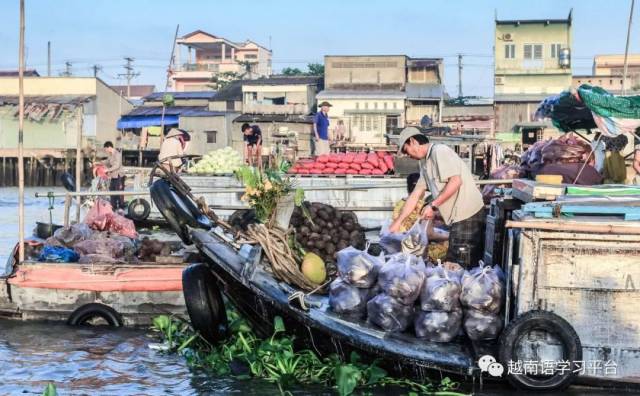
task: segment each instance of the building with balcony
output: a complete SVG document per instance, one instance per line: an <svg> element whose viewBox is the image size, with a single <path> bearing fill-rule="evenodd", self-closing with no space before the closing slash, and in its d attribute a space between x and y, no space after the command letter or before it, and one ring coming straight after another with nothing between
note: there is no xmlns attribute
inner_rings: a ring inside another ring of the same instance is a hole
<svg viewBox="0 0 640 396"><path fill-rule="evenodd" d="M410 58L405 55L357 55L355 56L325 56L325 89L316 96L318 101L329 101L332 105L330 116L332 129L342 120L345 127L345 133L353 145L381 146L386 144L386 134L409 124L419 124L424 115L434 118L438 118L439 104L444 94L442 58Z"/></svg>
<svg viewBox="0 0 640 396"><path fill-rule="evenodd" d="M496 114L496 132L506 132L512 130L515 124L530 121L538 103L547 96L556 94L571 87L572 79L571 63L572 23L571 11L566 19L516 20L495 20L494 57L495 72L494 95Z"/></svg>
<svg viewBox="0 0 640 396"><path fill-rule="evenodd" d="M313 130L313 119L311 115L316 109L316 94L322 88L323 80L320 76L274 76L269 78L263 78L252 80L243 80L241 85L242 99L242 115L234 120L234 126L232 138L234 148L241 151L244 144L241 129L242 123L248 123L259 126L262 132L263 140L263 155L275 152L277 146L284 147L294 156L309 156L311 148L310 143Z"/></svg>
<svg viewBox="0 0 640 396"><path fill-rule="evenodd" d="M213 81L217 78L225 78L225 75L232 75L249 79L271 75L272 65L272 51L250 40L240 43L233 42L225 38L216 36L203 31L197 30L177 39L176 44L175 60L172 66L170 80L172 91L194 91L211 90L215 88Z"/></svg>

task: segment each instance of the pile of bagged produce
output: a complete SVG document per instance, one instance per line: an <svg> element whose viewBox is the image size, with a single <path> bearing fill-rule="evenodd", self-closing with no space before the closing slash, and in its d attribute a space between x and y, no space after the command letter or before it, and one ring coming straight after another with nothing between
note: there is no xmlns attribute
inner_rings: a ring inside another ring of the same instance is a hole
<svg viewBox="0 0 640 396"><path fill-rule="evenodd" d="M394 161L393 156L386 152L382 151L366 153L365 152L357 153L336 153L317 156L315 159L299 159L288 172L302 175L315 174L359 175L378 175L393 174L394 170Z"/></svg>
<svg viewBox="0 0 640 396"><path fill-rule="evenodd" d="M243 165L243 160L240 153L230 147L225 147L225 148L212 151L202 157L202 159L193 166L188 169L188 173L197 174L232 174Z"/></svg>
<svg viewBox="0 0 640 396"><path fill-rule="evenodd" d="M504 277L499 267L484 266L481 261L478 267L467 271L457 264L449 262L425 262L422 257L428 254L426 236L416 228L400 235L390 236L383 233L387 240L381 240L381 245L387 253L376 256L350 246L337 252L338 277L331 283L329 293L329 305L334 312L350 319L365 319L368 323L388 332L403 332L412 330L416 337L433 342L450 342L463 333L476 342L497 339L502 328L501 313L504 291Z"/></svg>
<svg viewBox="0 0 640 396"><path fill-rule="evenodd" d="M147 238L139 241L132 221L112 211L110 203L104 200L97 200L86 216L83 222L56 230L52 236L46 239L37 256L40 261L53 262L75 262L87 264L94 263L128 263L142 261L154 261L156 255L171 255L171 247L169 243Z"/></svg>
<svg viewBox="0 0 640 396"><path fill-rule="evenodd" d="M340 211L329 205L316 202L312 203L305 202L300 206L295 208L291 217L290 224L295 231L296 239L302 248L319 256L325 263L336 262L337 252L351 246L363 249L365 245L365 234L359 223L356 215L350 211Z"/></svg>

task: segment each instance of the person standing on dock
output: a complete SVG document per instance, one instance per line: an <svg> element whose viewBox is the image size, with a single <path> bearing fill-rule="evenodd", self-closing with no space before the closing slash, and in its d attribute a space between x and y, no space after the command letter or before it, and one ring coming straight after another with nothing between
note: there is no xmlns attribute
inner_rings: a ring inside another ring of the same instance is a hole
<svg viewBox="0 0 640 396"><path fill-rule="evenodd" d="M190 139L190 135L184 130L176 128L172 128L166 135L161 145L158 157L164 168L168 170L172 170L175 172L179 172L184 164L184 158L179 158L180 156L184 156L186 151L187 143ZM168 159L168 158L173 157L175 158Z"/></svg>
<svg viewBox="0 0 640 396"><path fill-rule="evenodd" d="M429 188L432 200L426 204L422 210L422 218L429 220L433 220L436 209L450 228L449 243L446 260L455 262L468 268L477 265L483 254L484 232L484 204L480 190L476 186L472 173L460 157L447 145L430 143L428 137L421 133L419 129L414 127L407 127L401 133L398 140L398 154L404 154L420 162L420 178L405 204L399 216L394 220L389 229L392 232L398 232L404 220L412 213Z"/></svg>
<svg viewBox="0 0 640 396"><path fill-rule="evenodd" d="M328 114L329 109L332 105L326 100L319 104L320 110L314 117L314 127L315 156L316 155L328 154L330 152L329 137L329 128L330 122Z"/></svg>
<svg viewBox="0 0 640 396"><path fill-rule="evenodd" d="M257 124L252 126L247 123L244 123L241 128L245 145L244 152L244 160L248 165L262 167L262 135L261 130Z"/></svg>
<svg viewBox="0 0 640 396"><path fill-rule="evenodd" d="M116 149L111 141L106 141L103 146L108 155L107 159L103 162L106 167L106 172L109 179L109 191L124 191L125 177L122 170L122 153ZM111 204L114 211L125 208L124 196L120 195L111 195L110 198Z"/></svg>

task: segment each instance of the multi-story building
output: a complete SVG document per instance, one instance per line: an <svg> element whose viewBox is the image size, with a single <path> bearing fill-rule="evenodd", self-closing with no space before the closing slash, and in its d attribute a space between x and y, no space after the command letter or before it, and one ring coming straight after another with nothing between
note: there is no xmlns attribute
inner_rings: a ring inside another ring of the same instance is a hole
<svg viewBox="0 0 640 396"><path fill-rule="evenodd" d="M179 91L214 90L216 78L225 79L229 74L246 78L254 78L271 75L272 67L272 51L250 40L240 43L233 42L225 38L216 36L203 31L197 30L181 37L176 42L176 59L172 68L170 80L172 90Z"/></svg>
<svg viewBox="0 0 640 396"><path fill-rule="evenodd" d="M410 58L404 55L364 55L362 56L325 56L325 89L316 96L318 101L329 101L332 105L330 115L333 129L340 121L344 124L346 134L352 143L358 145L384 145L386 141L386 134L409 123L418 124L423 116L437 117L439 104L444 93L442 82L442 59Z"/></svg>
<svg viewBox="0 0 640 396"><path fill-rule="evenodd" d="M496 132L506 132L512 130L517 123L530 122L540 100L550 95L556 94L571 87L572 79L571 62L570 58L572 38L572 18L571 11L566 19L516 20L495 20L494 54L495 74L494 96L496 113Z"/></svg>
<svg viewBox="0 0 640 396"><path fill-rule="evenodd" d="M598 55L594 57L592 75L579 75L573 76L573 86L577 87L584 84L596 85L616 94L622 93L623 87L624 61L624 54L619 55ZM628 54L627 67L626 89L628 93L632 91L640 91L640 54Z"/></svg>

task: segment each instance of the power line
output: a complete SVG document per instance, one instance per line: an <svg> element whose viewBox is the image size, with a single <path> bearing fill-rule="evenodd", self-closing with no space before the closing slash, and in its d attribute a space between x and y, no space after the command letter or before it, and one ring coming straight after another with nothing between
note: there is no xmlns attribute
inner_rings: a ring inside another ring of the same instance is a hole
<svg viewBox="0 0 640 396"><path fill-rule="evenodd" d="M64 65L65 65L65 67L64 71L60 73L60 76L67 77L68 77L72 76L72 72L71 70L72 64L70 61L66 61Z"/></svg>
<svg viewBox="0 0 640 396"><path fill-rule="evenodd" d="M127 82L127 99L129 99L131 95L130 90L131 80L135 77L139 76L140 74L139 72L135 72L132 70L134 70L133 66L134 58L130 57L125 57L126 64L123 66L126 71L126 73L120 74L117 75L126 78Z"/></svg>
<svg viewBox="0 0 640 396"><path fill-rule="evenodd" d="M93 76L97 78L98 72L102 70L102 67L100 65L96 64L95 63L92 67L93 71Z"/></svg>

